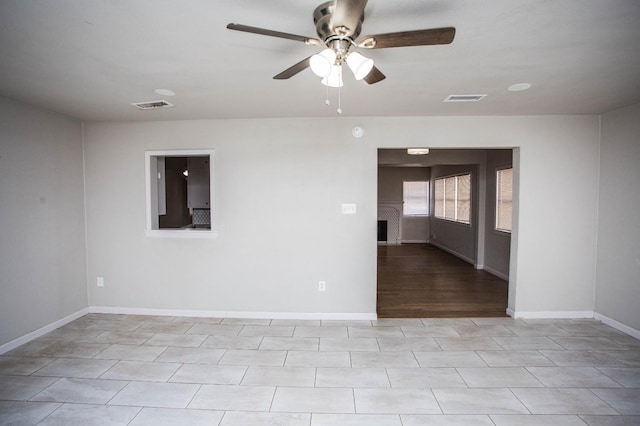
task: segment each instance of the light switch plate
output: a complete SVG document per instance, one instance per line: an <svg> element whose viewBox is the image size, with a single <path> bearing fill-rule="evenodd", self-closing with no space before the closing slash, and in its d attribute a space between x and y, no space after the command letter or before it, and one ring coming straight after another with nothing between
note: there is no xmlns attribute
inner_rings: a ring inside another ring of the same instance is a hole
<svg viewBox="0 0 640 426"><path fill-rule="evenodd" d="M342 204L342 214L356 214L356 204Z"/></svg>

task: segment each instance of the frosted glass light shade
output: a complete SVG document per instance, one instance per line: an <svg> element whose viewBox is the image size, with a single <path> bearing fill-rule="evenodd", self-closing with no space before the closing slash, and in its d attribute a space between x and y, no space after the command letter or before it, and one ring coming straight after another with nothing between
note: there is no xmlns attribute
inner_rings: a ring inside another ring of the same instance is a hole
<svg viewBox="0 0 640 426"><path fill-rule="evenodd" d="M373 60L364 56L357 52L350 52L346 59L347 64L352 71L356 79L357 80L361 80L369 74L372 69L374 65Z"/></svg>
<svg viewBox="0 0 640 426"><path fill-rule="evenodd" d="M342 67L338 65L332 65L330 74L322 79L322 84L331 87L343 87L342 72Z"/></svg>
<svg viewBox="0 0 640 426"><path fill-rule="evenodd" d="M336 58L335 52L331 49L327 48L321 52L310 57L310 67L315 74L320 77L326 77L330 75L331 69L335 62Z"/></svg>

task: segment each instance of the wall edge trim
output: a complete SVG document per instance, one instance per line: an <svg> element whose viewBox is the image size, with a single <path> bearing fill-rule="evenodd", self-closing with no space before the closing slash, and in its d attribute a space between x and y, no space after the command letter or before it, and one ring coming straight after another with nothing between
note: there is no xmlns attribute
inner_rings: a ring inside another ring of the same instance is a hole
<svg viewBox="0 0 640 426"><path fill-rule="evenodd" d="M594 311L536 311L531 312L523 311L515 311L508 309L507 313L514 318L533 319L587 319L594 318Z"/></svg>
<svg viewBox="0 0 640 426"><path fill-rule="evenodd" d="M91 312L88 307L87 307L68 315L62 318L31 332L14 339L4 344L0 345L0 354L3 354L7 352L31 341L46 334L71 322Z"/></svg>
<svg viewBox="0 0 640 426"><path fill-rule="evenodd" d="M474 259L469 258L439 243L432 241L434 240L429 240L429 242L428 243L440 249L461 259L468 263L472 264L475 268L476 262Z"/></svg>
<svg viewBox="0 0 640 426"><path fill-rule="evenodd" d="M89 306L89 313L144 315L174 316L181 317L198 317L221 318L240 318L263 319L322 320L377 320L377 313L312 313L290 312L267 312L245 311L221 311L199 310L178 310L170 309L140 308L97 306Z"/></svg>
<svg viewBox="0 0 640 426"><path fill-rule="evenodd" d="M616 329L617 330L622 332L635 338L640 340L640 330L635 329L627 325L604 315L597 313L594 313L594 318Z"/></svg>
<svg viewBox="0 0 640 426"><path fill-rule="evenodd" d="M479 268L477 268L485 271L493 275L506 281L509 281L509 275L501 272L486 265L479 265L478 264Z"/></svg>
<svg viewBox="0 0 640 426"><path fill-rule="evenodd" d="M377 313L310 313L276 312L231 311L179 310L144 308L136 308L97 306L89 306L40 328L10 341L0 346L0 355L29 342L69 323L89 313L174 316L235 318L311 320L378 320ZM640 340L640 331L604 315L591 311L548 311L530 312L507 309L506 314L514 318L533 319L579 319L592 318L600 321L615 329Z"/></svg>

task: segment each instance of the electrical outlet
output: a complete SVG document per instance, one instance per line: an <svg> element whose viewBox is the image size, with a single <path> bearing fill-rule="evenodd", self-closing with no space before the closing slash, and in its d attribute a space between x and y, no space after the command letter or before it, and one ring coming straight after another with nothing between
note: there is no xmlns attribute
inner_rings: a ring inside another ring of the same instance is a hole
<svg viewBox="0 0 640 426"><path fill-rule="evenodd" d="M324 281L319 281L318 286L318 291L320 292L324 292L326 289L326 282Z"/></svg>
<svg viewBox="0 0 640 426"><path fill-rule="evenodd" d="M97 277L97 286L100 287L104 287L104 277Z"/></svg>

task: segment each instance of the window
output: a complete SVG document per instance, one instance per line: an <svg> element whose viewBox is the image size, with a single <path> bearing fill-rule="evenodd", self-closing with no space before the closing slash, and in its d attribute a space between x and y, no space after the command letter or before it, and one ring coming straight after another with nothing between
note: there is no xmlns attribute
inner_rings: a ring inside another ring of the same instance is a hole
<svg viewBox="0 0 640 426"><path fill-rule="evenodd" d="M428 181L413 181L411 182L403 182L403 216L428 216Z"/></svg>
<svg viewBox="0 0 640 426"><path fill-rule="evenodd" d="M513 169L509 168L503 169L497 170L496 175L496 217L495 228L500 231L507 232L512 232L512 214L513 192Z"/></svg>
<svg viewBox="0 0 640 426"><path fill-rule="evenodd" d="M455 176L435 179L434 211L434 215L438 218L444 219L467 224L470 224L471 212L471 174L464 174Z"/></svg>
<svg viewBox="0 0 640 426"><path fill-rule="evenodd" d="M213 150L188 150L184 151L146 151L147 205L147 223L146 232L148 236L185 237L205 237L210 238L216 234L212 230L213 208L213 195L211 178L213 174Z"/></svg>

